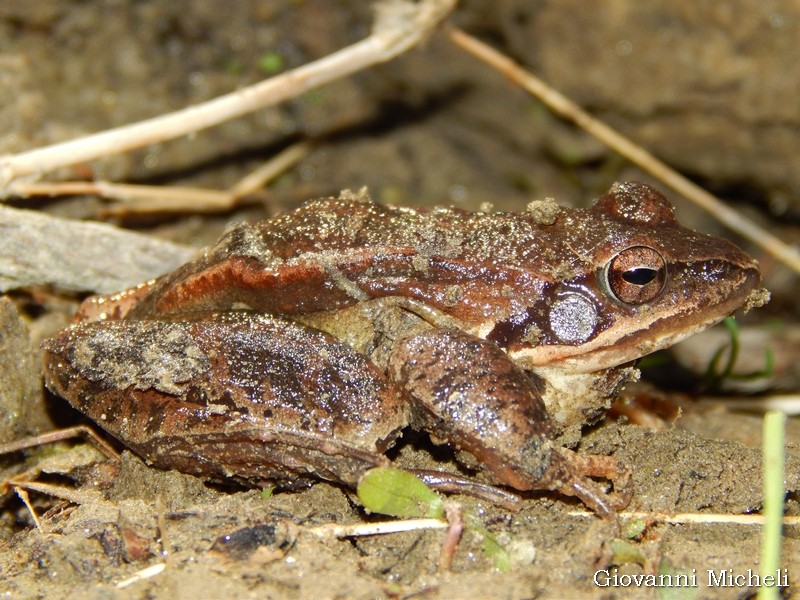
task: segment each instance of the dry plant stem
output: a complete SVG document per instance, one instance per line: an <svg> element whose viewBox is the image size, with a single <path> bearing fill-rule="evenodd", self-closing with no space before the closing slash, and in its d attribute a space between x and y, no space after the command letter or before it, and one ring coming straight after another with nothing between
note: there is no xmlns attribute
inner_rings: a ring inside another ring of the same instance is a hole
<svg viewBox="0 0 800 600"><path fill-rule="evenodd" d="M800 252L785 243L777 237L743 217L714 196L685 178L656 157L581 109L578 105L549 86L536 76L517 65L507 57L459 29L451 29L449 33L452 41L461 48L492 66L533 95L562 117L569 119L644 170L713 215L725 226L751 241L795 271L800 273Z"/></svg>
<svg viewBox="0 0 800 600"><path fill-rule="evenodd" d="M260 167L244 177L227 191L235 198L238 199L255 192L261 189L280 175L289 170L307 156L313 148L312 143L305 141L301 141L290 146L279 153Z"/></svg>
<svg viewBox="0 0 800 600"><path fill-rule="evenodd" d="M742 515L713 513L682 513L674 514L639 511L640 512L622 512L617 514L619 518L625 520L638 519L669 524L700 524L723 523L746 525L765 525L765 516L756 514L746 514ZM800 526L800 516L784 516L783 521L784 527ZM596 514L586 511L570 511L568 515L590 518L596 518Z"/></svg>
<svg viewBox="0 0 800 600"><path fill-rule="evenodd" d="M80 195L94 195L124 203L135 203L134 207L122 209L127 213L135 212L172 211L211 212L229 210L234 207L239 199L258 190L305 158L311 152L311 144L307 142L298 142L279 153L253 172L248 174L228 190L212 190L201 188L173 186L156 186L114 183L100 180L88 182L47 182L39 183L22 181L15 183L14 188L20 197L43 196L50 197Z"/></svg>
<svg viewBox="0 0 800 600"><path fill-rule="evenodd" d="M438 519L407 519L409 520L390 521L375 523L357 523L349 525L328 524L302 530L317 537L332 537L339 538L382 535L412 531L436 529L451 529L451 523ZM675 525L686 524L699 524L722 523L763 526L765 520L762 515L744 515L701 513L685 513L673 514L638 511L639 512L623 512L618 515L620 519L627 520L638 519ZM800 526L800 516L785 516L783 520L784 527L793 527ZM569 516L596 519L596 514L586 511L570 511Z"/></svg>
<svg viewBox="0 0 800 600"><path fill-rule="evenodd" d="M168 534L168 530L166 522L166 512L167 512L164 499L161 493L156 495L155 502L155 508L157 515L157 524L159 535L159 541L161 548L161 557L168 558L170 554L170 544Z"/></svg>
<svg viewBox="0 0 800 600"><path fill-rule="evenodd" d="M40 521L30 501L27 491L23 489L19 486L15 486L14 489L17 495L22 501L25 505L32 517L37 528L42 535L45 534Z"/></svg>
<svg viewBox="0 0 800 600"><path fill-rule="evenodd" d="M135 202L110 207L104 211L104 215L117 217L121 216L155 214L167 212L219 212L231 210L247 195L254 193L307 156L311 149L311 144L307 142L298 142L284 150L244 177L227 191L220 191L195 188L152 186L138 186L142 194L136 198L130 196L126 198ZM107 184L119 188L124 195L126 189L134 186ZM124 198L115 197L118 201Z"/></svg>
<svg viewBox="0 0 800 600"><path fill-rule="evenodd" d="M131 577L117 583L115 588L122 589L128 587L133 584L153 577L163 572L166 568L166 563L158 563L153 565L152 565L138 571Z"/></svg>
<svg viewBox="0 0 800 600"><path fill-rule="evenodd" d="M173 186L154 186L131 184L121 184L99 180L90 182L52 182L36 183L20 182L14 186L19 195L24 197L39 196L50 196L94 195L124 203L134 203L134 207L125 207L125 212L133 212L139 207L155 203L161 211L175 211L210 212L230 209L236 200L230 192L197 188Z"/></svg>
<svg viewBox="0 0 800 600"><path fill-rule="evenodd" d="M357 523L350 525L344 525L330 524L318 526L304 531L319 537L333 537L337 538L379 535L411 531L433 529L449 529L449 523L439 519L410 519L399 521L390 521L375 523Z"/></svg>
<svg viewBox="0 0 800 600"><path fill-rule="evenodd" d="M74 140L53 145L0 159L0 197L16 194L14 179L27 176L37 176L55 169L127 151L193 133L278 103L376 64L388 61L424 40L433 30L454 8L457 0L427 0L416 4L409 2L389 2L377 6L377 16L372 34L363 40L316 61L254 85L183 110Z"/></svg>
<svg viewBox="0 0 800 600"><path fill-rule="evenodd" d="M76 490L63 486L32 481L23 481L13 480L8 483L13 485L18 494L20 489L34 491L45 495L64 500L77 505L83 504L100 499L103 496L99 490L93 489Z"/></svg>
<svg viewBox="0 0 800 600"><path fill-rule="evenodd" d="M439 573L450 571L457 546L462 536L464 528L464 522L461 507L454 503L445 503L445 510L449 526L440 550L438 569Z"/></svg>
<svg viewBox="0 0 800 600"><path fill-rule="evenodd" d="M435 529L451 529L451 524L439 519L407 519L409 520L389 521L374 523L357 523L349 525L328 524L302 530L318 537L333 537L338 538L383 535L412 531ZM701 513L683 513L673 514L638 511L639 512L622 512L618 515L620 519L628 520L637 519L670 524L694 524L725 523L745 525L763 525L765 520L762 515L744 515ZM782 521L785 527L800 526L800 516L785 516ZM586 511L570 511L569 516L596 519L596 514Z"/></svg>
<svg viewBox="0 0 800 600"><path fill-rule="evenodd" d="M110 459L118 460L120 456L117 451L98 435L96 431L89 427L84 425L79 425L29 437L2 444L0 444L0 455L18 451L29 448L76 438L81 437L91 444Z"/></svg>

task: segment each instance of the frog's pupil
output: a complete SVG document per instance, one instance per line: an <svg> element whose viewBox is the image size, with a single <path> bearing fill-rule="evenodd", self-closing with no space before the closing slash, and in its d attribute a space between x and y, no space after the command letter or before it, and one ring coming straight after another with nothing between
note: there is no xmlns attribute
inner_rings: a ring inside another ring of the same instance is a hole
<svg viewBox="0 0 800 600"><path fill-rule="evenodd" d="M623 280L631 284L643 286L653 281L657 276L659 270L641 267L629 270L624 272L622 275Z"/></svg>

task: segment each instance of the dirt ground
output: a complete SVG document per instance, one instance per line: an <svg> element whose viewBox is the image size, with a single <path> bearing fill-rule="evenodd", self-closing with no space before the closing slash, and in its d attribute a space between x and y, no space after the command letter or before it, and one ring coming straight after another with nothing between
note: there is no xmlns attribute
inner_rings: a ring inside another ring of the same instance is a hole
<svg viewBox="0 0 800 600"><path fill-rule="evenodd" d="M557 495L531 494L517 513L469 498L456 498L468 523L449 572L436 569L445 533L440 529L336 538L329 528L388 520L365 512L349 491L321 483L303 491L273 493L209 485L191 476L154 470L127 452L117 467L92 466L99 456L85 444L59 445L0 457L3 480L32 469L43 482L68 488L68 500L30 492L43 531L11 490L0 505L0 594L4 598L350 598L749 597L749 587L704 588L707 570L757 571L761 526L715 520L711 516L757 514L761 508L761 418L715 401L696 402L686 394L721 342L712 332L676 349L668 372L653 370L656 385L630 391L681 417L656 429L616 418L585 432L578 451L613 455L632 467L636 491L628 511L650 515L608 523ZM488 201L498 210L522 210L530 200L551 197L564 204L584 206L616 181L651 179L463 52L440 33L403 57L278 106L184 139L75 168L61 176L225 189L296 139L314 138L314 152L241 208L218 215L108 216L107 205L96 199L16 200L12 204L79 219L102 219L196 247L210 244L232 222L264 218L308 199L368 185L373 198L395 204L454 204L473 209ZM513 56L585 107L786 240L800 240L800 105L795 101L800 79L800 9L791 1L713 3L562 0L558 1L463 1L450 21ZM228 2L5 0L0 5L0 153L13 153L156 115L219 95L328 54L367 35L371 15L369 2L232 0ZM48 288L14 289L0 305L0 441L82 422L63 401L43 393L38 343L65 324L80 298ZM768 376L729 386L728 393L796 393L800 384L797 276L753 248L774 298L768 306L743 317L739 373L759 369L767 347L775 353L775 367ZM608 568L623 576L650 573L697 573L698 589L603 588L594 577ZM793 416L787 423L786 514L800 516L800 422ZM790 584L784 596L800 598L800 532L795 524L784 531L783 560ZM682 223L736 240L705 214L671 194ZM424 443L399 450L399 463L434 461ZM708 522L667 523L665 515L708 514Z"/></svg>

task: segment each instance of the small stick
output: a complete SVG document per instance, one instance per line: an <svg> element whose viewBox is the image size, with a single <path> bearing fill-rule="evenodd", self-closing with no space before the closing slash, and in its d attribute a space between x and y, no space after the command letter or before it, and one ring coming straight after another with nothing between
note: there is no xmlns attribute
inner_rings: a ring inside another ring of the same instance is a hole
<svg viewBox="0 0 800 600"><path fill-rule="evenodd" d="M445 521L438 519L410 519L397 521L388 521L376 523L357 523L349 525L327 524L304 530L318 537L334 537L338 538L383 535L411 531L433 529L447 529L451 526ZM704 513L685 513L671 514L640 511L636 512L619 512L618 517L625 520L640 519L670 524L715 523L726 523L746 525L763 525L765 521L764 515L743 515ZM784 526L800 526L800 516L784 516L783 521ZM596 514L588 511L570 511L567 515L597 519Z"/></svg>
<svg viewBox="0 0 800 600"><path fill-rule="evenodd" d="M157 563L138 571L132 576L117 583L116 588L121 589L125 588L133 584L155 576L164 571L166 567L166 563Z"/></svg>
<svg viewBox="0 0 800 600"><path fill-rule="evenodd" d="M647 172L713 215L724 225L752 242L796 272L800 273L800 253L771 233L745 218L711 194L690 181L663 162L601 121L586 113L575 103L549 86L535 75L519 66L507 57L459 29L454 28L449 31L451 39L455 44L493 67L541 101L559 115L573 122Z"/></svg>
<svg viewBox="0 0 800 600"><path fill-rule="evenodd" d="M704 513L681 513L675 514L644 512L645 511L635 512L620 512L617 516L623 520L639 519L670 524L694 524L727 523L745 525L765 525L766 519L763 515L753 514L738 515L734 514ZM800 516L784 516L782 522L784 526L800 526ZM570 511L568 515L592 518L597 517L594 513L586 511Z"/></svg>
<svg viewBox="0 0 800 600"><path fill-rule="evenodd" d="M313 148L312 143L305 141L301 141L290 146L276 155L259 168L245 176L227 191L235 198L239 199L260 189L283 173L287 171L309 154Z"/></svg>
<svg viewBox="0 0 800 600"><path fill-rule="evenodd" d="M463 533L464 527L463 517L461 507L456 504L448 502L444 505L449 526L444 541L441 545L438 569L439 573L450 571L457 546Z"/></svg>
<svg viewBox="0 0 800 600"><path fill-rule="evenodd" d="M35 523L37 528L42 535L45 535L45 532L37 515L30 501L29 495L26 490L22 489L19 485L15 485L14 489L17 495L23 502L27 508L33 519Z"/></svg>
<svg viewBox="0 0 800 600"><path fill-rule="evenodd" d="M431 529L449 529L448 523L439 519L411 519L399 521L388 521L376 523L357 523L349 525L327 524L304 530L318 537L334 537L338 538L380 535L411 531Z"/></svg>
<svg viewBox="0 0 800 600"><path fill-rule="evenodd" d="M0 198L16 193L13 183L15 179L26 176L37 176L55 169L127 151L194 133L297 96L305 92L369 67L390 60L424 40L455 7L456 0L425 0L418 3L393 1L378 5L372 33L366 38L318 60L256 84L182 110L95 134L6 157L0 160Z"/></svg>
<svg viewBox="0 0 800 600"><path fill-rule="evenodd" d="M94 195L126 204L120 207L113 207L105 211L106 215L115 216L186 211L194 213L207 212L220 212L232 209L242 197L253 193L290 168L309 154L312 147L309 142L299 142L290 146L244 177L228 190L211 190L203 188L176 186L157 186L115 183L101 180L88 182L44 182L40 183L20 181L14 184L15 192L22 197L41 196Z"/></svg>
<svg viewBox="0 0 800 600"><path fill-rule="evenodd" d="M18 495L25 501L20 494L21 491L30 490L52 497L61 499L77 505L83 504L101 497L101 493L95 489L90 489L78 491L64 486L33 481L11 480L7 483L13 486Z"/></svg>
<svg viewBox="0 0 800 600"><path fill-rule="evenodd" d="M14 185L15 192L23 197L42 196L57 197L55 196L93 195L125 203L136 203L132 210L136 210L141 205L157 203L161 211L173 211L190 210L194 212L208 212L229 209L235 199L230 192L191 187L173 186L155 186L132 184L125 184L99 180L88 182L45 182L39 183L19 182Z"/></svg>
<svg viewBox="0 0 800 600"><path fill-rule="evenodd" d="M0 455L18 451L29 448L80 437L91 444L102 453L106 455L109 459L118 460L120 455L110 444L100 437L98 433L93 429L85 425L80 425L36 435L6 443L0 445Z"/></svg>
<svg viewBox="0 0 800 600"><path fill-rule="evenodd" d="M288 147L247 175L227 190L221 191L194 188L151 186L139 186L146 190L146 197L139 198L134 205L114 206L104 211L105 216L117 216L151 214L156 213L185 211L194 213L205 212L219 212L231 210L239 203L244 196L254 193L284 172L291 168L310 153L312 147L309 142L299 142ZM122 185L121 189L132 186Z"/></svg>
<svg viewBox="0 0 800 600"><path fill-rule="evenodd" d="M164 499L161 493L158 493L155 498L155 508L157 515L157 526L159 534L159 538L161 547L161 555L163 558L168 559L170 554L170 543L168 537L168 531L166 521L166 511Z"/></svg>

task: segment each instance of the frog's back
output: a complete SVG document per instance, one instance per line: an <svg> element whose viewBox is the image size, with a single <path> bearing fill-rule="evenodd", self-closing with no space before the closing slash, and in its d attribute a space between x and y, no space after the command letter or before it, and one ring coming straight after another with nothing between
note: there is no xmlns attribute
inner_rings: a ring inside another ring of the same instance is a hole
<svg viewBox="0 0 800 600"><path fill-rule="evenodd" d="M552 225L542 225L523 213L483 214L458 209L396 208L376 204L363 195L314 200L293 211L256 224L242 224L229 231L216 245L185 266L162 279L132 313L137 318L151 313L162 316L212 309L245 308L288 315L342 309L370 297L399 296L416 298L467 321L508 308L511 288L518 302L528 295L540 296L542 281L553 280L552 258L565 252L563 236L557 235Z"/></svg>

